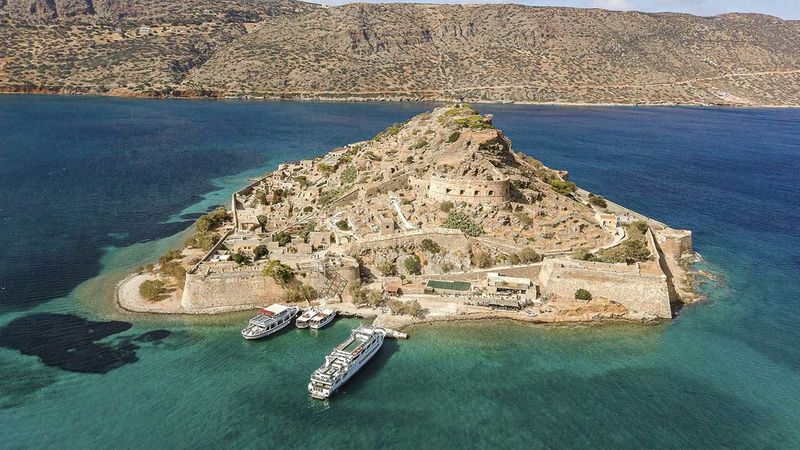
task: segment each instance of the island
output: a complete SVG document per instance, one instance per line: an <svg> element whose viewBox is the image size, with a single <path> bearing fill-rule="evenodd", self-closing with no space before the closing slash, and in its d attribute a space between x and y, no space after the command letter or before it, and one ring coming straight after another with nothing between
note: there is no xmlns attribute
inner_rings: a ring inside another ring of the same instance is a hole
<svg viewBox="0 0 800 450"><path fill-rule="evenodd" d="M627 321L658 322L671 319L682 306L696 300L694 273L688 268L695 259L691 231L675 229L575 186L565 171L551 169L527 154L513 150L510 139L493 125L492 115L482 115L468 104L454 104L415 116L406 123L393 125L370 140L338 148L317 159L285 163L233 194L228 208L220 207L199 218L183 249L169 251L154 264L143 267L119 283L116 298L121 307L130 311L184 314L213 314L252 309L278 302L305 305L325 305L343 315L373 318L376 325L395 328L423 322L501 318L544 323Z"/></svg>

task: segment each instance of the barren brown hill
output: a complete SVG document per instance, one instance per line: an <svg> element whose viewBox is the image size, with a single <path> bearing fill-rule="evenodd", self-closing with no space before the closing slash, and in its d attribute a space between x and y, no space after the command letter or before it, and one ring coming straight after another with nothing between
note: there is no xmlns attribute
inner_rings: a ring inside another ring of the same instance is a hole
<svg viewBox="0 0 800 450"><path fill-rule="evenodd" d="M800 105L800 22L753 14L730 14L709 18L680 14L651 14L602 10L498 5L349 4L331 9L300 3L234 0L206 4L197 0L181 4L185 15L193 12L196 21L175 26L167 22L167 15L149 14L154 25L144 39L138 28L121 35L112 31L116 23L136 23L152 5L126 9L137 13L111 14L109 24L86 25L86 15L70 27L75 19L60 18L37 26L9 14L0 32L12 44L0 51L0 86L9 91L43 86L50 90L132 92L159 95L207 95L285 98L479 100L582 103L653 103L764 105ZM6 11L17 0L7 0Z"/></svg>

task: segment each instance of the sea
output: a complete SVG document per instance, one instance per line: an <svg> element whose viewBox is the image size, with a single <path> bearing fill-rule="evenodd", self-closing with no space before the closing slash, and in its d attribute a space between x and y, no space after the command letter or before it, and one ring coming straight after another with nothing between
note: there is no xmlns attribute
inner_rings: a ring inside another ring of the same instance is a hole
<svg viewBox="0 0 800 450"><path fill-rule="evenodd" d="M388 340L376 357L330 401L310 400L306 388L310 374L359 321L345 318L318 332L290 329L263 341L244 341L239 334L250 313L208 317L174 317L125 313L114 307L114 286L132 270L181 245L194 218L227 201L230 193L282 162L314 157L347 143L369 139L384 128L437 106L429 103L338 103L124 99L118 98L0 95L0 448L148 449L161 448L648 448L800 448L800 110L685 107L590 107L478 104L511 139L514 146L551 167L566 170L578 185L668 224L694 231L694 248L703 258L696 268L714 275L698 287L707 299L683 309L671 323L547 326L497 321L418 326L409 330L410 340Z"/></svg>

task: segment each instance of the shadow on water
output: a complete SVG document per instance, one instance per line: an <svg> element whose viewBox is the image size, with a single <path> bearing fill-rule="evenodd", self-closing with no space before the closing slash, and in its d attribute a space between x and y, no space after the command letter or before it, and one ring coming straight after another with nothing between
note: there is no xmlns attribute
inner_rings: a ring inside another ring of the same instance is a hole
<svg viewBox="0 0 800 450"><path fill-rule="evenodd" d="M0 330L0 346L19 351L22 355L37 356L45 365L74 372L102 374L138 360L136 350L141 348L133 342L157 343L169 336L170 332L166 330L153 330L138 336L121 338L113 342L101 342L106 338L131 330L132 324L120 321L94 322L74 315L65 314L41 313L21 317L11 322Z"/></svg>
<svg viewBox="0 0 800 450"><path fill-rule="evenodd" d="M333 397L352 392L357 392L363 384L367 383L371 379L379 374L389 360L395 353L399 351L400 345L396 339L387 338L375 356L369 361L343 386L339 390Z"/></svg>

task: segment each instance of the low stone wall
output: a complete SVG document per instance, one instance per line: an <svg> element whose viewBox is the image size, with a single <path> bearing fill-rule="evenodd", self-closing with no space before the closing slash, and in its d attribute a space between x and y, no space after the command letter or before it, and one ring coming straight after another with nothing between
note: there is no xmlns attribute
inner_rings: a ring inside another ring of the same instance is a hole
<svg viewBox="0 0 800 450"><path fill-rule="evenodd" d="M408 183L409 178L408 174L404 173L397 175L386 181L378 183L374 183L368 186L362 191L363 193L362 197L367 197L392 191L400 190L402 188Z"/></svg>
<svg viewBox="0 0 800 450"><path fill-rule="evenodd" d="M635 317L645 317L668 318L672 317L666 275L643 275L633 266L625 266L613 264L593 263L561 259L544 261L539 277L539 284L543 293L567 299L574 299L575 292L579 289L586 289L596 298L600 298L616 302L624 306ZM634 267L633 271L622 267Z"/></svg>
<svg viewBox="0 0 800 450"><path fill-rule="evenodd" d="M388 248L403 244L411 244L418 245L425 239L430 239L449 251L461 252L465 255L469 254L470 248L470 243L464 234L459 230L444 228L434 228L432 229L422 229L399 232L389 235L371 238L366 238L354 243L354 250L358 251L362 248Z"/></svg>

